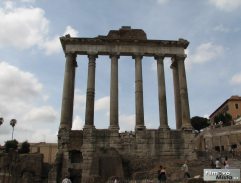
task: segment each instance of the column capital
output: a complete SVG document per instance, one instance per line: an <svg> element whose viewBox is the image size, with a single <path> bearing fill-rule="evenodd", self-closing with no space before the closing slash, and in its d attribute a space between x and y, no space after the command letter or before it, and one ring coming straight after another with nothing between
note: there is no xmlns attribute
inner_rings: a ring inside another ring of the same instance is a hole
<svg viewBox="0 0 241 183"><path fill-rule="evenodd" d="M156 54L158 55L154 55L154 59L157 60L163 59L162 60L165 58L165 55L163 54Z"/></svg>
<svg viewBox="0 0 241 183"><path fill-rule="evenodd" d="M65 52L65 56L66 60L68 58L70 58L72 61L73 59L74 65L76 68L78 66L76 61L77 55L76 53L68 52L66 54Z"/></svg>
<svg viewBox="0 0 241 183"><path fill-rule="evenodd" d="M120 54L118 53L111 53L109 56L110 58L115 57L118 59L120 58Z"/></svg>
<svg viewBox="0 0 241 183"><path fill-rule="evenodd" d="M185 54L178 54L172 57L172 61L181 60L186 60L184 59L188 56Z"/></svg>
<svg viewBox="0 0 241 183"><path fill-rule="evenodd" d="M133 60L134 59L138 58L142 59L143 58L143 54L139 53L136 53L132 55Z"/></svg>
<svg viewBox="0 0 241 183"><path fill-rule="evenodd" d="M77 55L76 53L70 52L65 52L65 57L71 57L72 59L76 59Z"/></svg>
<svg viewBox="0 0 241 183"><path fill-rule="evenodd" d="M88 53L88 58L90 59L94 59L94 61L97 57L98 59L98 54L96 53Z"/></svg>
<svg viewBox="0 0 241 183"><path fill-rule="evenodd" d="M170 66L171 69L177 68L177 63L175 59L176 58L171 57L173 58L171 58L172 62Z"/></svg>

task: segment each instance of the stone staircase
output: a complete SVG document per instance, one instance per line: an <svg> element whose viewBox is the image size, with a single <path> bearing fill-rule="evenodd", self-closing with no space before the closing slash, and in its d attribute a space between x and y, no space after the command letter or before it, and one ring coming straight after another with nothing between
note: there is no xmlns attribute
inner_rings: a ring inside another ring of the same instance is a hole
<svg viewBox="0 0 241 183"><path fill-rule="evenodd" d="M141 180L138 182L143 183L158 183L157 178L157 173L160 165L164 166L166 168L167 176L167 183L202 183L204 182L202 178L203 176L203 169L211 168L209 160L204 158L200 158L196 160L188 161L189 171L192 178L188 179L184 179L183 176L184 174L181 168L184 162L183 160L177 159L168 159L161 161L163 162L158 163L149 171L139 171L133 174L133 176L132 176L134 180ZM241 169L241 161L236 159L229 159L230 167L231 168L237 169ZM136 181L128 181L128 183L134 182ZM223 181L219 183L227 183ZM201 177L199 178L193 178L195 177ZM236 182L231 182L234 183L238 183Z"/></svg>

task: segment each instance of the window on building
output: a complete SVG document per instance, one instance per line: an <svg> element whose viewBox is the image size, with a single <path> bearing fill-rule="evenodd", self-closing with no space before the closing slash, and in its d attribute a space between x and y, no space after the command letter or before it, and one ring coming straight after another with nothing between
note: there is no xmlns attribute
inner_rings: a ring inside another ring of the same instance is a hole
<svg viewBox="0 0 241 183"><path fill-rule="evenodd" d="M221 146L221 150L224 151L224 146Z"/></svg>
<svg viewBox="0 0 241 183"><path fill-rule="evenodd" d="M215 151L220 152L220 147L219 146L215 146Z"/></svg>
<svg viewBox="0 0 241 183"><path fill-rule="evenodd" d="M236 102L235 107L237 110L239 107L239 106Z"/></svg>
<svg viewBox="0 0 241 183"><path fill-rule="evenodd" d="M81 152L76 150L73 150L68 153L70 153L70 157L71 163L80 163L82 160L82 153Z"/></svg>

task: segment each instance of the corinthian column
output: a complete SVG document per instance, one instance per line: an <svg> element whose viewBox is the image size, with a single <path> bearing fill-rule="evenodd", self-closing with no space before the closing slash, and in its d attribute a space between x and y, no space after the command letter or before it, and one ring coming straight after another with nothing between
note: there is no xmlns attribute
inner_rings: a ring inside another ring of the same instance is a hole
<svg viewBox="0 0 241 183"><path fill-rule="evenodd" d="M74 94L75 82L75 67L77 67L76 56L76 54L68 53L65 54L66 59L65 68L64 80L63 91L62 101L61 114L60 125L60 129L62 128L71 129L72 127L73 109Z"/></svg>
<svg viewBox="0 0 241 183"><path fill-rule="evenodd" d="M165 128L169 128L168 125L167 109L166 96L165 80L164 65L163 61L164 57L165 56L156 56L155 58L157 61L157 70L158 84L158 88L159 106L159 111L160 127L158 128L162 129Z"/></svg>
<svg viewBox="0 0 241 183"><path fill-rule="evenodd" d="M178 65L179 82L180 90L181 105L182 117L182 128L185 129L189 129L191 128L190 115L189 103L188 96L187 85L185 69L184 62L186 56L184 55L180 56L176 56L177 61Z"/></svg>
<svg viewBox="0 0 241 183"><path fill-rule="evenodd" d="M118 113L118 60L119 56L117 55L112 55L110 56L111 60L111 78L110 95L110 124L109 129L114 129L119 130Z"/></svg>
<svg viewBox="0 0 241 183"><path fill-rule="evenodd" d="M182 127L182 119L181 104L180 93L179 80L178 69L178 65L176 61L175 62L175 58L172 58L172 62L171 66L173 73L173 78L174 92L175 108L176 125L176 129L181 129Z"/></svg>
<svg viewBox="0 0 241 183"><path fill-rule="evenodd" d="M141 129L145 128L144 121L144 113L143 96L143 89L142 72L142 56L138 55L136 55L134 56L135 60L135 96L136 114L136 129Z"/></svg>
<svg viewBox="0 0 241 183"><path fill-rule="evenodd" d="M88 69L88 75L87 88L86 105L85 121L85 125L84 128L93 128L94 126L94 109L95 91L95 73L96 61L95 63L97 56L95 55L88 55L89 60Z"/></svg>

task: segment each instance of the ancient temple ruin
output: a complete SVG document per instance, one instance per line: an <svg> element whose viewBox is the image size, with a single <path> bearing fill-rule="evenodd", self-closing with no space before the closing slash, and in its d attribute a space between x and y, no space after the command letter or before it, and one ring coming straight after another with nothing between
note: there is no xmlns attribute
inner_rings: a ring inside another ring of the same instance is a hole
<svg viewBox="0 0 241 183"><path fill-rule="evenodd" d="M68 35L60 38L61 43L66 57L63 91L61 118L58 136L58 152L55 167L51 173L50 182L59 182L68 172L74 182L98 182L105 181L113 177L131 178L133 173L147 162L154 160L158 162L163 159L168 158L178 158L182 159L193 158L192 145L191 140L193 136L190 121L190 117L187 84L184 61L186 57L185 50L189 44L188 40L180 39L176 41L170 40L148 40L146 34L142 29L131 29L131 27L123 27L118 30L111 30L107 36L100 36L93 38L75 38ZM119 133L118 88L118 60L120 56L129 56L135 63L135 131L131 133ZM96 60L99 55L106 55L110 57L111 64L110 105L109 129L96 129L94 124L95 76ZM156 61L157 65L158 95L159 105L160 125L158 129L149 129L145 128L143 98L142 57L153 57ZM85 55L89 57L88 69L85 122L83 130L71 130L72 126L73 108L75 84L75 74L77 65L76 58L79 55ZM171 67L173 74L175 105L176 130L170 129L168 124L165 83L164 66L163 62L165 57L171 57L172 62Z"/></svg>

